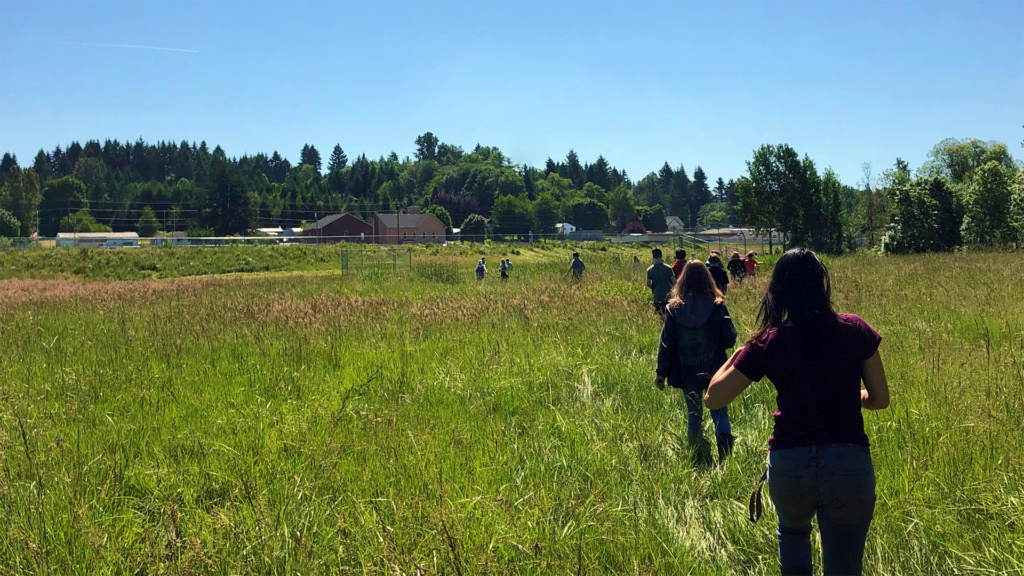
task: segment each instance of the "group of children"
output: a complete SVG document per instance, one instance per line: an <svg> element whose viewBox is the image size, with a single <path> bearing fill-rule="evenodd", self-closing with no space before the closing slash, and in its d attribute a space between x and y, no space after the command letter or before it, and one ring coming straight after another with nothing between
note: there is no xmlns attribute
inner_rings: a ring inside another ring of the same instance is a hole
<svg viewBox="0 0 1024 576"><path fill-rule="evenodd" d="M663 263L661 249L653 249L652 254L654 262L647 270L647 285L651 289L654 308L664 319L670 291L682 274L686 261L687 254L685 249L676 249L675 254L676 261L670 266ZM711 251L705 265L717 289L724 295L727 291L731 276L734 282L740 283L748 276L755 276L757 263L755 252L748 252L746 259L741 259L738 252L733 252L728 265L728 273L723 265L719 251Z"/></svg>
<svg viewBox="0 0 1024 576"><path fill-rule="evenodd" d="M502 259L500 262L499 272L501 281L505 283L508 279L513 266L510 259ZM483 281L487 272L486 262L485 257L481 257L476 267L476 277L478 281Z"/></svg>

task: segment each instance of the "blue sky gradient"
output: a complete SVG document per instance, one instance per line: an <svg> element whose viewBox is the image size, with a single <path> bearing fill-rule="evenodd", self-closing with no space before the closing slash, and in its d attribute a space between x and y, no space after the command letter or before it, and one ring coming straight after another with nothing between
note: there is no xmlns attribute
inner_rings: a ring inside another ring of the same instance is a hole
<svg viewBox="0 0 1024 576"><path fill-rule="evenodd" d="M201 140L222 145L230 156L277 150L295 162L304 143L317 145L325 159L336 142L350 155L412 154L414 136L427 131L470 150L476 143L498 146L516 162L540 166L548 156L559 159L572 147L588 162L602 154L636 180L667 161L691 171L700 164L712 179L742 176L753 150L761 144L787 142L852 185L861 179L861 163L871 161L877 175L900 155L916 169L934 144L949 136L1003 141L1019 159L1024 129L1024 1L967 2L687 2L665 3L536 2L411 3L107 2L0 2L0 151L13 151L25 166L37 150L89 139ZM99 46L95 44L165 47L184 51Z"/></svg>

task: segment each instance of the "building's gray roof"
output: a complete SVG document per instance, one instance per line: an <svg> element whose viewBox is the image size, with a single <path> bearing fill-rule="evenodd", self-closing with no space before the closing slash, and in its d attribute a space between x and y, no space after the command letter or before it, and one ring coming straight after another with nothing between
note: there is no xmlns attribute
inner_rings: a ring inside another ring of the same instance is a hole
<svg viewBox="0 0 1024 576"><path fill-rule="evenodd" d="M347 215L349 215L358 220L363 221L356 216L346 213L342 213L340 214L336 214L323 217L316 222L305 227L304 230L310 230L321 229L341 218Z"/></svg>
<svg viewBox="0 0 1024 576"><path fill-rule="evenodd" d="M400 223L402 228L415 227L419 226L430 217L434 217L433 214L378 214L377 217L383 225L389 228L398 228Z"/></svg>
<svg viewBox="0 0 1024 576"><path fill-rule="evenodd" d="M84 232L79 233L69 232L57 234L57 238L64 239L138 239L139 237L136 232Z"/></svg>

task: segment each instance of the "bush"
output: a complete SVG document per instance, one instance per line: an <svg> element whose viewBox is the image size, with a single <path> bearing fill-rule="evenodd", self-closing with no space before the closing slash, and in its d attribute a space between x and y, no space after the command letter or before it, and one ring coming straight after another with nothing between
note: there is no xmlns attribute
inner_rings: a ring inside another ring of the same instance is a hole
<svg viewBox="0 0 1024 576"><path fill-rule="evenodd" d="M463 239L469 241L481 241L484 237L486 233L486 221L484 217L477 214L470 214L462 224L460 232Z"/></svg>
<svg viewBox="0 0 1024 576"><path fill-rule="evenodd" d="M0 237L14 237L19 235L20 229L20 223L14 215L0 207Z"/></svg>
<svg viewBox="0 0 1024 576"><path fill-rule="evenodd" d="M186 236L190 238L201 238L214 237L215 233L214 228L210 227L195 226L187 229L186 232Z"/></svg>

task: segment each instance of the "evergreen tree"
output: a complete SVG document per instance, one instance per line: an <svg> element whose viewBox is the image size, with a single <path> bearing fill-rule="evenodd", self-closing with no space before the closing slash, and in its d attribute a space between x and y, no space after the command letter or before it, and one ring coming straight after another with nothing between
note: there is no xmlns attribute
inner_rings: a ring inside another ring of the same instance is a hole
<svg viewBox="0 0 1024 576"><path fill-rule="evenodd" d="M535 187L531 173L532 169L526 165L523 170L523 181L525 190L529 199L529 200L533 201L535 198Z"/></svg>
<svg viewBox="0 0 1024 576"><path fill-rule="evenodd" d="M702 206L707 203L711 202L711 194L706 175L699 164L695 170L692 182L690 184L690 197L692 198L691 205Z"/></svg>
<svg viewBox="0 0 1024 576"><path fill-rule="evenodd" d="M586 170L586 182L595 184L605 190L611 190L610 183L610 169L607 162L604 157L599 155L597 161L593 164L588 166Z"/></svg>
<svg viewBox="0 0 1024 576"><path fill-rule="evenodd" d="M657 181L663 196L667 197L671 195L671 191L674 174L672 169L666 161L659 171L657 177Z"/></svg>
<svg viewBox="0 0 1024 576"><path fill-rule="evenodd" d="M5 153L0 162L0 185L3 185L5 177L12 168L18 165L16 157L9 153Z"/></svg>
<svg viewBox="0 0 1024 576"><path fill-rule="evenodd" d="M146 238L155 236L159 231L160 225L153 210L149 205L145 206L141 215L136 225L137 231L140 237Z"/></svg>
<svg viewBox="0 0 1024 576"><path fill-rule="evenodd" d="M211 165L211 191L212 209L210 215L211 223L217 234L222 236L242 234L253 228L259 201L254 205L243 187L235 166L215 153Z"/></svg>
<svg viewBox="0 0 1024 576"><path fill-rule="evenodd" d="M714 195L715 201L720 202L727 202L726 193L726 185L723 179L720 176L716 181L714 191Z"/></svg>
<svg viewBox="0 0 1024 576"><path fill-rule="evenodd" d="M582 189L585 184L585 179L584 170L575 151L571 149L567 155L565 166L565 172L564 176L573 182L573 186L577 189Z"/></svg>
<svg viewBox="0 0 1024 576"><path fill-rule="evenodd" d="M553 173L559 173L558 166L549 156L545 163L545 177Z"/></svg>
<svg viewBox="0 0 1024 576"><path fill-rule="evenodd" d="M39 178L41 183L47 182L51 175L51 159L49 154L42 149L40 149L37 153L34 160L33 166Z"/></svg>
<svg viewBox="0 0 1024 576"><path fill-rule="evenodd" d="M321 172L321 156L315 146L307 144L303 147L300 158L300 164L311 165L318 174Z"/></svg>
<svg viewBox="0 0 1024 576"><path fill-rule="evenodd" d="M328 172L334 172L344 170L346 165L348 167L348 156L345 155L345 151L341 149L340 142L339 145L334 145L334 149L331 153L331 159L328 163L327 168Z"/></svg>

